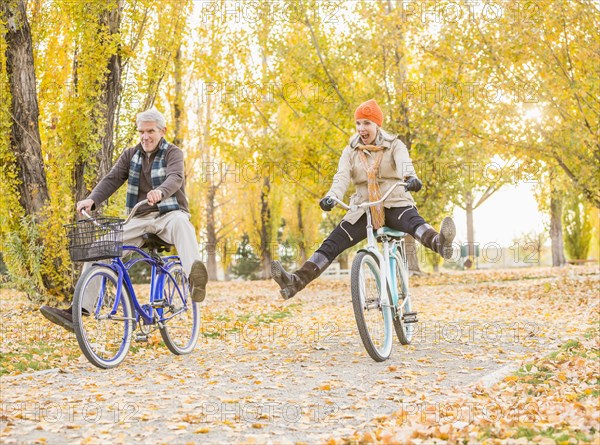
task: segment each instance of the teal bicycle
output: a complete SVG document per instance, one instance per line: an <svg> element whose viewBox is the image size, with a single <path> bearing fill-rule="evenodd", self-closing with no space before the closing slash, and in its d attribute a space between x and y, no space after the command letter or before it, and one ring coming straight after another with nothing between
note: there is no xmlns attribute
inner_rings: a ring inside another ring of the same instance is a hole
<svg viewBox="0 0 600 445"><path fill-rule="evenodd" d="M372 223L370 208L384 202L394 189L399 186L406 186L405 182L397 182L380 200L351 206L331 196L330 200L337 203L346 210L361 208L367 209L367 246L359 250L353 261L351 272L351 290L353 307L357 325L362 342L369 355L377 362L386 361L391 355L394 332L402 345L410 344L418 321L416 312L414 312L410 294L408 269L404 239L405 233L385 227L374 230ZM377 245L381 242L381 248Z"/></svg>
<svg viewBox="0 0 600 445"><path fill-rule="evenodd" d="M135 214L138 208L148 201L144 200L135 206L125 221L115 218L88 218L66 226L71 260L92 263L78 280L75 290L72 311L76 338L83 353L92 364L103 369L116 367L125 359L133 338L137 341L148 341L149 334L158 329L167 348L176 355L187 354L193 352L199 336L200 320L200 305L192 301L188 280L177 255L161 256L160 253L173 247L152 233L143 235L144 245L140 248L122 244L123 227ZM138 300L129 273L131 267L141 262L150 266L150 292L146 301ZM139 254L124 262L121 258L124 252Z"/></svg>

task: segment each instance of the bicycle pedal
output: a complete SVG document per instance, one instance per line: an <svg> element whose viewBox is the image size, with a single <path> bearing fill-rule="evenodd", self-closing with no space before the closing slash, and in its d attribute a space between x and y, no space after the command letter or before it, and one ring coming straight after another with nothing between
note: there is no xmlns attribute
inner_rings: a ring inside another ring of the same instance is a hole
<svg viewBox="0 0 600 445"><path fill-rule="evenodd" d="M136 334L135 339L136 342L148 342L148 335L144 334L138 334L140 333Z"/></svg>
<svg viewBox="0 0 600 445"><path fill-rule="evenodd" d="M161 300L156 300L151 303L151 307L156 308L163 308L165 305L165 300L163 299L159 299Z"/></svg>
<svg viewBox="0 0 600 445"><path fill-rule="evenodd" d="M418 322L417 316L417 312L408 312L403 314L403 322L406 323L414 323Z"/></svg>

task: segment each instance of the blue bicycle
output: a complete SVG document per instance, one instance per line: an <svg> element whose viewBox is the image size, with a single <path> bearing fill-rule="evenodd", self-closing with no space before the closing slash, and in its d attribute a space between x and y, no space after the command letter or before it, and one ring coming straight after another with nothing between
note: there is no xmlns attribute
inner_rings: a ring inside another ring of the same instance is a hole
<svg viewBox="0 0 600 445"><path fill-rule="evenodd" d="M347 210L358 208L365 208L367 217L367 246L359 251L354 259L351 271L351 290L354 313L360 336L364 346L371 358L379 362L388 359L392 351L393 329L402 345L407 345L411 342L417 321L417 314L413 309L408 280L408 268L404 241L405 233L385 227L374 230L369 209L383 202L397 186L405 186L406 183L398 182L388 190L380 200L351 206L333 197L329 199ZM377 241L383 245L380 250Z"/></svg>
<svg viewBox="0 0 600 445"><path fill-rule="evenodd" d="M152 234L144 234L144 244L141 248L122 244L123 227L135 214L138 208L148 201L144 200L135 206L125 221L113 218L88 218L66 226L69 240L69 251L73 261L93 262L79 279L76 286L72 308L75 334L79 345L86 358L97 367L105 369L118 366L126 357L136 330L135 341L147 341L150 334L158 328L165 344L171 352L178 355L192 353L198 340L200 324L200 307L192 301L187 277L182 267L179 257L175 255L161 257L159 253L173 247ZM129 272L133 265L145 262L150 268L150 290L149 299L141 303L136 296ZM139 254L126 262L121 259L124 252Z"/></svg>

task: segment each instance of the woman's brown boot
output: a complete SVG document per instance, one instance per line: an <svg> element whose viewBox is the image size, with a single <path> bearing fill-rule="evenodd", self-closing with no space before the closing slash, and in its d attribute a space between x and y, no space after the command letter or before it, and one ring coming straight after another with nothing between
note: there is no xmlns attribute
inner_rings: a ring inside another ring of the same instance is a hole
<svg viewBox="0 0 600 445"><path fill-rule="evenodd" d="M456 233L456 227L451 217L446 217L442 222L439 234L430 224L424 224L417 227L415 234L415 238L423 245L439 254L446 259L450 259L452 256L452 242Z"/></svg>
<svg viewBox="0 0 600 445"><path fill-rule="evenodd" d="M290 273L285 270L279 261L273 261L271 267L272 277L281 288L280 292L284 299L290 299L317 277L329 266L330 262L323 254L316 252L294 273Z"/></svg>

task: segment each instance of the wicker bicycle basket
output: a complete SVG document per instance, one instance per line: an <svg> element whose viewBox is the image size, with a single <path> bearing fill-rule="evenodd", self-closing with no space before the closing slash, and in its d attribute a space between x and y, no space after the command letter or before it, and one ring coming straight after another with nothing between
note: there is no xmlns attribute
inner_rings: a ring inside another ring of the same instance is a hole
<svg viewBox="0 0 600 445"><path fill-rule="evenodd" d="M75 262L94 261L118 257L122 256L123 234L123 220L118 218L98 217L78 221L64 226L66 230L69 243L69 251L71 260Z"/></svg>

